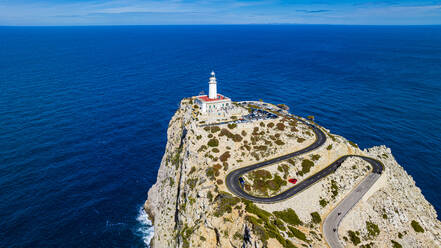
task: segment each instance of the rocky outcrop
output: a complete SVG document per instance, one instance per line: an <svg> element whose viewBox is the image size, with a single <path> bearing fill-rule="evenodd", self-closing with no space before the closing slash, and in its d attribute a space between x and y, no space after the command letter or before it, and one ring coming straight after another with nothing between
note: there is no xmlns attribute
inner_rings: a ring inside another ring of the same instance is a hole
<svg viewBox="0 0 441 248"><path fill-rule="evenodd" d="M307 126L287 117L237 124L224 124L212 127L203 126L199 120L200 114L191 99L184 99L170 122L167 133L168 140L158 173L157 181L149 191L145 208L152 220L155 232L150 245L156 247L326 247L321 230L321 222L326 216L369 172L369 165L361 159L349 158L332 174L287 200L270 204L255 204L231 195L224 183L225 177L232 170L297 150L312 144L315 138ZM424 198L412 179L394 159L389 149L382 146L362 151L353 143L337 135L333 135L323 128L328 136L326 143L316 150L293 159L265 167L261 172L245 175L245 186L250 194L261 195L273 195L290 188L287 178L297 178L299 182L327 166L341 156L348 154L366 155L380 160L385 166L385 171L374 186L342 221L339 234L346 246L385 247L440 247L440 223L433 207Z"/></svg>

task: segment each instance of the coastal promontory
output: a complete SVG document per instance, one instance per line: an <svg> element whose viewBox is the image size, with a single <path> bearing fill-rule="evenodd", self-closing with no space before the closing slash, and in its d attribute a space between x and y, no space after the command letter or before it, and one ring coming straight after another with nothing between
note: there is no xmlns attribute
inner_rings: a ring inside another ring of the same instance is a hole
<svg viewBox="0 0 441 248"><path fill-rule="evenodd" d="M313 117L304 118L288 113L288 107L282 104L276 105L259 101L233 102L227 97L215 95L221 101L222 112L217 108L213 115L206 112L211 109L209 97L194 97L182 99L178 109L170 121L167 132L167 143L155 184L150 188L144 208L152 220L154 228L154 236L151 241L151 247L374 247L441 247L441 224L433 207L424 197L412 178L395 160L389 148L382 146L361 150L356 143L336 134L318 124Z"/></svg>

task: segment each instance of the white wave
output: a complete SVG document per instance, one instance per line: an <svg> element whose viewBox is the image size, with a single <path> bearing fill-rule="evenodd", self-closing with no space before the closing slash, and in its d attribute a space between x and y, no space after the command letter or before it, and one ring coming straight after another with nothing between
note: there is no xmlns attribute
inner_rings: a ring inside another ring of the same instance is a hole
<svg viewBox="0 0 441 248"><path fill-rule="evenodd" d="M137 217L137 220L140 224L139 228L137 229L137 233L140 235L144 242L146 246L146 247L150 247L150 242L154 235L154 228L151 221L150 220L148 215L145 211L143 207L141 207L139 211L139 213Z"/></svg>

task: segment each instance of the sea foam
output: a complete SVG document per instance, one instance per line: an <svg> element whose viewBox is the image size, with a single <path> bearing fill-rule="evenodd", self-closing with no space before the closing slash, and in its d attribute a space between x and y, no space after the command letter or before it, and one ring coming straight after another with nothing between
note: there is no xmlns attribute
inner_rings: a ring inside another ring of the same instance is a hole
<svg viewBox="0 0 441 248"><path fill-rule="evenodd" d="M150 242L154 235L154 228L151 221L150 222L149 216L142 206L141 208L140 206L139 214L138 212L137 220L140 224L139 228L137 230L137 234L142 238L144 242L146 247L150 247Z"/></svg>

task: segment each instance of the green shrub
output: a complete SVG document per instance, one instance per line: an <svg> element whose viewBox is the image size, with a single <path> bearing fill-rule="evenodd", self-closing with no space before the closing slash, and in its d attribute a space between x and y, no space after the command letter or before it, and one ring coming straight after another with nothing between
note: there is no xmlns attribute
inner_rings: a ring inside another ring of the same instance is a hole
<svg viewBox="0 0 441 248"><path fill-rule="evenodd" d="M219 145L219 141L215 138L211 139L210 139L207 144L208 146L213 147L217 147Z"/></svg>
<svg viewBox="0 0 441 248"><path fill-rule="evenodd" d="M274 123L271 122L267 124L267 127L271 128L274 127Z"/></svg>
<svg viewBox="0 0 441 248"><path fill-rule="evenodd" d="M220 133L219 136L226 136L231 139L233 139L233 141L238 142L242 141L242 139L241 135L237 134L234 134L232 133L228 130L224 128L223 128Z"/></svg>
<svg viewBox="0 0 441 248"><path fill-rule="evenodd" d="M208 191L207 196L211 203L212 199L213 201L213 196L211 191Z"/></svg>
<svg viewBox="0 0 441 248"><path fill-rule="evenodd" d="M207 146L206 145L202 145L198 150L198 152L201 152L207 149Z"/></svg>
<svg viewBox="0 0 441 248"><path fill-rule="evenodd" d="M229 124L227 125L229 129L233 129L237 127L237 124L235 123L231 123L233 124Z"/></svg>
<svg viewBox="0 0 441 248"><path fill-rule="evenodd" d="M288 165L284 164L282 164L278 166L277 169L279 171L284 173L283 178L286 179L287 179L287 178L289 174L288 169L289 171Z"/></svg>
<svg viewBox="0 0 441 248"><path fill-rule="evenodd" d="M259 146L256 146L252 147L256 150L261 151L265 151L269 148L267 146L263 145Z"/></svg>
<svg viewBox="0 0 441 248"><path fill-rule="evenodd" d="M264 228L258 223L254 217L247 215L246 218L246 220L252 224L252 229L253 231L259 238L264 244L266 246L267 241L269 237Z"/></svg>
<svg viewBox="0 0 441 248"><path fill-rule="evenodd" d="M319 213L317 212L313 212L311 213L312 221L313 223L318 224L321 222L321 218Z"/></svg>
<svg viewBox="0 0 441 248"><path fill-rule="evenodd" d="M285 186L287 183L286 181L281 178L277 173L274 177L274 179L266 181L266 183L269 189L275 191L276 191L280 190L281 186Z"/></svg>
<svg viewBox="0 0 441 248"><path fill-rule="evenodd" d="M311 159L314 161L315 161L319 160L321 156L318 154L313 154L315 155L311 155Z"/></svg>
<svg viewBox="0 0 441 248"><path fill-rule="evenodd" d="M169 185L171 188L174 184L175 183L173 178L171 176L169 179Z"/></svg>
<svg viewBox="0 0 441 248"><path fill-rule="evenodd" d="M348 231L349 238L354 245L357 245L361 243L361 241L359 237L356 233L352 231Z"/></svg>
<svg viewBox="0 0 441 248"><path fill-rule="evenodd" d="M324 208L328 203L325 199L320 199L319 204Z"/></svg>
<svg viewBox="0 0 441 248"><path fill-rule="evenodd" d="M339 189L336 181L335 180L331 180L331 188L332 198L335 198L338 194L338 189Z"/></svg>
<svg viewBox="0 0 441 248"><path fill-rule="evenodd" d="M333 146L332 145L331 143L330 145L328 145L326 149L329 150L331 150Z"/></svg>
<svg viewBox="0 0 441 248"><path fill-rule="evenodd" d="M424 230L418 222L414 220L412 220L411 224L412 228L416 231L414 232L419 232L424 233Z"/></svg>
<svg viewBox="0 0 441 248"><path fill-rule="evenodd" d="M376 224L372 222L366 221L366 226L369 236L372 237L372 238L377 236L380 232L378 225L376 225Z"/></svg>
<svg viewBox="0 0 441 248"><path fill-rule="evenodd" d="M297 173L301 176L303 176L305 174L310 172L310 169L313 165L314 167L314 162L310 161L312 160L304 159L302 162L301 167L302 165L302 170Z"/></svg>
<svg viewBox="0 0 441 248"><path fill-rule="evenodd" d="M277 140L274 142L278 145L284 145L285 143L284 142L280 140Z"/></svg>
<svg viewBox="0 0 441 248"><path fill-rule="evenodd" d="M246 205L245 210L249 213L253 214L257 216L265 222L268 222L271 215L272 214L262 209L258 208L255 204L251 202L247 202Z"/></svg>
<svg viewBox="0 0 441 248"><path fill-rule="evenodd" d="M213 147L212 152L217 153L219 152L219 149L218 148L214 148Z"/></svg>
<svg viewBox="0 0 441 248"><path fill-rule="evenodd" d="M206 169L206 176L212 180L215 178L215 172L213 168L211 167L210 167Z"/></svg>
<svg viewBox="0 0 441 248"><path fill-rule="evenodd" d="M234 197L228 193L224 192L220 192L218 196L216 198L217 203L217 207L214 213L214 216L217 217L223 216L226 213L231 213L232 211L232 207L238 203L239 201L240 203L240 199L236 197Z"/></svg>
<svg viewBox="0 0 441 248"><path fill-rule="evenodd" d="M193 190L197 183L198 179L196 178L192 179L188 179L186 183L187 183L188 186L189 184L190 189L191 189Z"/></svg>
<svg viewBox="0 0 441 248"><path fill-rule="evenodd" d="M214 133L215 133L221 130L220 129L218 126L212 126L211 128L211 132Z"/></svg>
<svg viewBox="0 0 441 248"><path fill-rule="evenodd" d="M402 245L399 243L393 240L391 240L392 246L394 248L402 248Z"/></svg>
<svg viewBox="0 0 441 248"><path fill-rule="evenodd" d="M355 148L358 148L358 145L351 141L349 141L349 144Z"/></svg>
<svg viewBox="0 0 441 248"><path fill-rule="evenodd" d="M257 160L259 160L260 157L259 156L256 152L251 152L250 156L251 155L252 156Z"/></svg>
<svg viewBox="0 0 441 248"><path fill-rule="evenodd" d="M289 230L290 230L294 237L298 238L300 240L307 242L306 235L304 233L297 229L291 226L288 226Z"/></svg>
<svg viewBox="0 0 441 248"><path fill-rule="evenodd" d="M276 128L281 131L284 131L285 127L285 125L281 122L280 122L276 124Z"/></svg>
<svg viewBox="0 0 441 248"><path fill-rule="evenodd" d="M301 221L294 210L290 209L287 209L283 211L277 211L273 212L274 215L289 224L296 225L301 225L302 223Z"/></svg>
<svg viewBox="0 0 441 248"><path fill-rule="evenodd" d="M272 221L273 224L280 230L285 231L286 229L286 228L282 221L276 218L275 217Z"/></svg>
<svg viewBox="0 0 441 248"><path fill-rule="evenodd" d="M304 142L306 140L303 138L299 137L298 139L297 137L297 142L300 143Z"/></svg>
<svg viewBox="0 0 441 248"><path fill-rule="evenodd" d="M237 232L233 235L233 239L238 240L242 240L243 239L243 235L241 233Z"/></svg>

